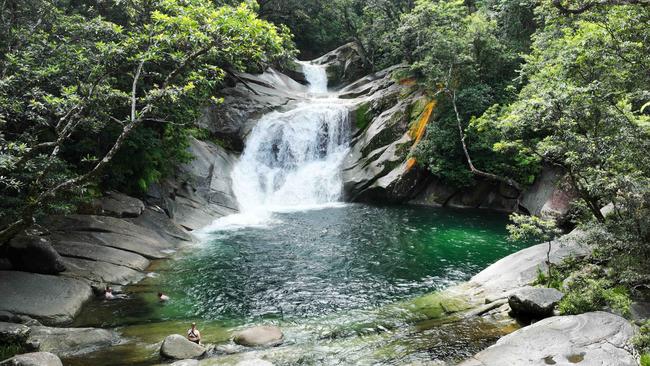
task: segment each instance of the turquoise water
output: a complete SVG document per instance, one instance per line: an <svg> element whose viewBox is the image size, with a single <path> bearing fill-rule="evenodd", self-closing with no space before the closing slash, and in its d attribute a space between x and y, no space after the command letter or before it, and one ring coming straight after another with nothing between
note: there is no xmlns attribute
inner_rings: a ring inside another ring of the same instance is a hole
<svg viewBox="0 0 650 366"><path fill-rule="evenodd" d="M390 326L380 313L394 304L439 290L469 278L495 261L527 245L507 241L507 215L486 211L439 209L411 206L375 206L349 204L340 206L300 212L275 213L268 225L208 233L203 243L188 249L179 259L165 262L152 269L158 275L128 289L128 297L117 301L93 303L87 306L75 325L115 327L128 337L151 348L145 356L128 347L124 352L150 359L140 364L150 364L157 359L157 349L150 346L168 334L183 331L189 321L198 321L206 341L218 344L228 343L231 330L244 325L270 323L282 326L291 344L288 354L294 355L332 357L340 362L336 355L354 349L357 354L372 358L377 352L396 342L406 358L420 352L418 359L431 359L433 351L427 348L436 343L436 352L468 355L487 345L480 335L470 337L461 347L457 337L481 330L482 334L493 332L492 328L474 324L442 332L435 326L385 338L369 339L366 334L363 342L346 340L326 352L323 342L338 333L346 337L362 334L367 324L381 323ZM112 365L106 359L111 352L104 351L90 359L97 364ZM172 300L166 304L157 303L156 294L159 290L169 294ZM291 364L284 355L272 359L278 364ZM446 333L459 335L444 348Z"/></svg>

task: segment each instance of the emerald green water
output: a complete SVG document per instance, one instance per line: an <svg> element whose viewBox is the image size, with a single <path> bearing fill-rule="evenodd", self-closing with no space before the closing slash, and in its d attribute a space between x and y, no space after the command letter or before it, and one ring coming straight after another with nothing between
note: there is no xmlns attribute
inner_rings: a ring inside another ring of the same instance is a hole
<svg viewBox="0 0 650 366"><path fill-rule="evenodd" d="M378 329L397 328L402 321L385 309L465 280L497 260L524 247L525 243L507 242L505 226L508 218L503 214L486 211L439 209L409 206L382 207L351 204L298 212L275 213L269 223L263 226L225 230L206 234L204 242L191 247L177 260L169 261L153 269L157 275L127 289L129 298L107 302L96 302L88 306L75 325L118 327L126 336L144 344L156 343L169 333L183 332L187 321L198 321L206 341L227 344L230 330L246 325L268 323L281 325L293 348L297 346L307 355L340 353L342 348L325 351L304 347L324 346L324 341L363 334L369 323L372 335ZM411 345L417 354L425 332L397 338ZM171 302L158 305L155 293L160 290L170 295ZM349 338L345 347L363 347L364 343L354 346ZM382 348L390 341L381 336ZM374 355L378 351L376 346L369 346ZM155 359L155 349L146 354ZM421 357L432 359L431 351ZM282 364L283 357L271 359ZM474 350L469 345L461 353ZM472 329L481 328L474 323Z"/></svg>

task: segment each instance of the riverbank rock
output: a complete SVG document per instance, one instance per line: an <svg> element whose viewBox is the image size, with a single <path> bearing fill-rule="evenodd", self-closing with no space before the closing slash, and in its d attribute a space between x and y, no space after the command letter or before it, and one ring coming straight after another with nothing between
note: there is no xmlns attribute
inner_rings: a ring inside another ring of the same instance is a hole
<svg viewBox="0 0 650 366"><path fill-rule="evenodd" d="M190 138L188 151L194 158L191 163L183 164L177 167L175 175L158 185L153 185L147 194L147 202L162 208L167 215L176 224L187 230L196 230L208 225L217 218L238 212L238 203L232 190L231 173L237 158L222 147L213 143Z"/></svg>
<svg viewBox="0 0 650 366"><path fill-rule="evenodd" d="M110 347L116 343L119 339L117 334L109 330L94 328L60 328L39 326L31 328L31 333L29 337L29 343L38 345L38 350L44 352L51 352L61 356L65 356L76 355L90 352L98 349Z"/></svg>
<svg viewBox="0 0 650 366"><path fill-rule="evenodd" d="M160 259L168 257L171 250L175 249L177 245L166 240L155 232L147 228L136 225L126 220L108 216L86 215L68 215L64 216L53 216L43 219L43 226L47 227L52 233L50 236L52 241L63 243L67 242L86 243L105 246L138 254L148 259Z"/></svg>
<svg viewBox="0 0 650 366"><path fill-rule="evenodd" d="M574 316L558 316L545 319L514 332L498 340L496 344L480 352L468 360L459 365L464 366L500 366L507 365L511 366L538 365L601 365L636 366L637 362L630 344L630 340L634 335L634 328L623 318L606 312L592 312Z"/></svg>
<svg viewBox="0 0 650 366"><path fill-rule="evenodd" d="M370 68L365 65L362 54L358 47L354 42L350 42L335 49L312 61L312 63L325 66L329 85L335 87L351 83L359 79L367 74Z"/></svg>
<svg viewBox="0 0 650 366"><path fill-rule="evenodd" d="M145 208L144 203L139 199L117 192L111 192L106 193L103 197L99 199L99 204L102 210L102 214L121 218L134 217L138 217L144 212Z"/></svg>
<svg viewBox="0 0 650 366"><path fill-rule="evenodd" d="M51 353L47 352L34 352L32 353L28 353L15 356L3 362L0 362L0 366L63 366L61 360L55 355Z"/></svg>
<svg viewBox="0 0 650 366"><path fill-rule="evenodd" d="M530 319L541 319L551 316L555 307L559 301L563 298L564 294L556 289L548 288L525 287L517 290L509 296L508 302L513 314L518 317L524 317Z"/></svg>
<svg viewBox="0 0 650 366"><path fill-rule="evenodd" d="M206 353L206 349L202 346L192 342L180 335L174 334L166 337L163 342L159 353L164 357L179 360L197 358L202 356Z"/></svg>
<svg viewBox="0 0 650 366"><path fill-rule="evenodd" d="M14 271L0 271L0 311L5 311L15 314L21 314L34 318L47 325L57 325L70 322L80 309L84 302L92 296L91 287L87 282L66 277L45 275Z"/></svg>
<svg viewBox="0 0 650 366"><path fill-rule="evenodd" d="M471 289L467 291L474 297L483 298L488 302L507 297L516 290L530 285L537 277L538 271L547 271L546 254L549 244L543 243L519 251L501 259L471 278L467 285ZM552 242L550 256L551 263L557 264L569 257L583 257L589 254L591 249L583 243L584 232L576 229L570 233Z"/></svg>
<svg viewBox="0 0 650 366"><path fill-rule="evenodd" d="M7 256L12 265L12 269L34 273L47 274L56 274L67 270L62 258L55 250L47 238L39 236L25 234L14 237L10 242L7 252Z"/></svg>
<svg viewBox="0 0 650 366"><path fill-rule="evenodd" d="M12 323L0 322L0 344L24 344L29 336L30 332L30 328L24 325Z"/></svg>
<svg viewBox="0 0 650 366"><path fill-rule="evenodd" d="M284 336L280 328L275 326L257 326L236 332L233 336L233 341L237 344L249 347L264 346L275 346L281 344Z"/></svg>
<svg viewBox="0 0 650 366"><path fill-rule="evenodd" d="M171 366L197 366L200 364L198 360L191 359L188 359L184 360L180 360L172 363Z"/></svg>

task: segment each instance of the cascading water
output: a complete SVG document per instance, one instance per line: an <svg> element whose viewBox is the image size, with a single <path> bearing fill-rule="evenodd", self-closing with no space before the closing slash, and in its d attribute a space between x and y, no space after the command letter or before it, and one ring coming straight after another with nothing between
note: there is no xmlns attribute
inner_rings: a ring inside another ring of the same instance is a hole
<svg viewBox="0 0 650 366"><path fill-rule="evenodd" d="M327 78L324 68L303 62L303 69L309 84L310 97L289 111L269 113L260 119L248 137L244 151L232 174L233 190L239 203L240 213L220 219L206 229L210 231L235 227L254 226L267 223L272 212L312 208L337 202L341 199L342 187L340 166L348 151L349 126L348 109L337 99L327 97Z"/></svg>

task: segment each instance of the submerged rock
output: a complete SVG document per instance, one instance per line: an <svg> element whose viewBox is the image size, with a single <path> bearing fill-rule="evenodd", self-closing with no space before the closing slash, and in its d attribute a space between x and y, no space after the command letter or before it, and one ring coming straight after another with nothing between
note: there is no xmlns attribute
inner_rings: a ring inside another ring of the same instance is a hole
<svg viewBox="0 0 650 366"><path fill-rule="evenodd" d="M273 366L273 363L272 363L268 361L257 358L256 359L244 360L237 363L236 366Z"/></svg>
<svg viewBox="0 0 650 366"><path fill-rule="evenodd" d="M0 366L63 366L61 360L55 355L51 353L47 352L34 352L32 353L28 353L15 356L3 362L0 362Z"/></svg>
<svg viewBox="0 0 650 366"><path fill-rule="evenodd" d="M541 319L551 316L555 307L559 301L563 298L564 294L556 289L548 288L542 288L526 287L515 291L515 292L509 296L508 302L514 315L520 317L525 317L531 319Z"/></svg>
<svg viewBox="0 0 650 366"><path fill-rule="evenodd" d="M197 366L200 364L198 360L192 359L187 359L183 360L180 360L172 363L171 366Z"/></svg>
<svg viewBox="0 0 650 366"><path fill-rule="evenodd" d="M160 351L160 353L163 357L180 360L196 358L203 356L206 352L206 349L202 346L188 340L184 337L177 334L166 336L163 342Z"/></svg>
<svg viewBox="0 0 650 366"><path fill-rule="evenodd" d="M119 338L116 333L108 330L95 328L64 328L42 327L33 327L29 340L32 344L38 344L38 351L44 351L51 352L61 356L81 354L103 348L109 347L117 342Z"/></svg>
<svg viewBox="0 0 650 366"><path fill-rule="evenodd" d="M629 342L634 335L634 329L626 319L609 313L601 312L592 312L574 316L559 316L548 318L514 332L498 340L496 344L480 352L468 360L460 364L460 366L500 366L507 365L511 366L540 365L600 365L637 366L637 361L633 354L633 349Z"/></svg>
<svg viewBox="0 0 650 366"><path fill-rule="evenodd" d="M276 326L257 326L240 331L235 333L232 340L237 344L249 347L264 346L275 346L281 344L283 340L283 334L280 328Z"/></svg>

